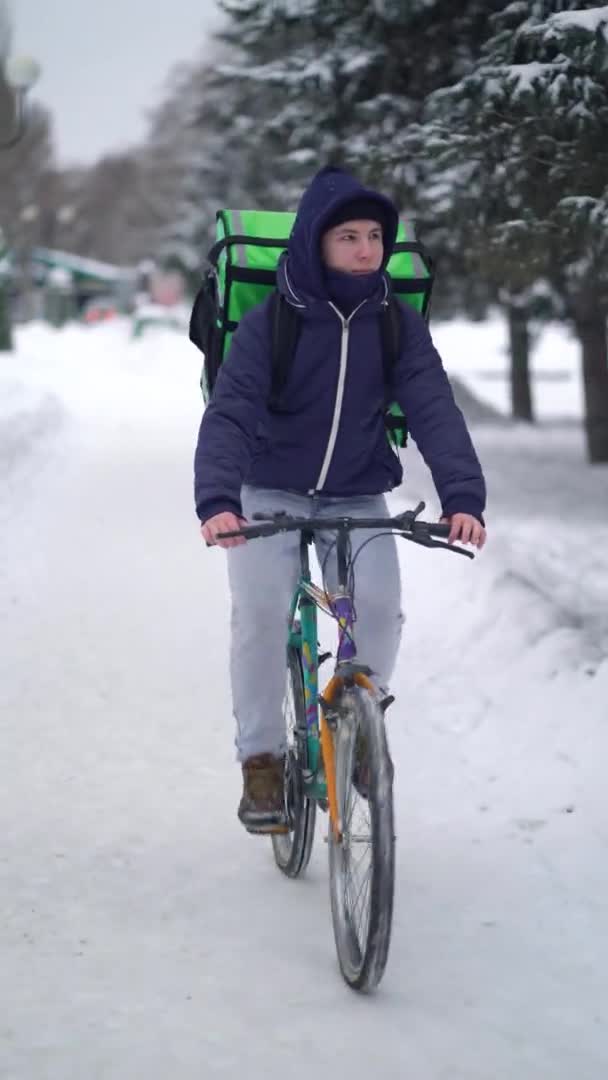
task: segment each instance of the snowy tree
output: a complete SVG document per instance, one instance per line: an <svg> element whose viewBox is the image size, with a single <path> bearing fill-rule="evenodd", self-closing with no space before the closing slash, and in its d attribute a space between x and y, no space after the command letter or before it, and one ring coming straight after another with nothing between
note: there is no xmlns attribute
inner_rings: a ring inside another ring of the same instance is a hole
<svg viewBox="0 0 608 1080"><path fill-rule="evenodd" d="M186 265L200 266L205 248L209 245L216 210L224 205L294 209L302 189L317 167L329 160L346 161L345 147L353 128L353 103L362 92L358 72L371 51L357 43L363 31L363 14L368 6L359 0L321 5L317 0L305 0L297 4L283 0L224 0L222 5L228 24L217 34L212 65L207 56L177 73L167 98L154 117L145 154L151 187L161 188L167 160L177 162L176 183L169 183L174 211L158 234L160 248L179 252ZM379 76L377 63L372 76Z"/></svg>
<svg viewBox="0 0 608 1080"><path fill-rule="evenodd" d="M148 251L163 261L176 264L197 278L206 253L213 240L216 210L228 206L252 207L265 205L274 163L258 145L258 104L243 80L228 77L211 64L205 54L198 61L180 67L174 72L164 101L151 115L149 136L142 153L144 199L151 211L151 231ZM225 44L217 42L216 61L224 55Z"/></svg>
<svg viewBox="0 0 608 1080"><path fill-rule="evenodd" d="M204 73L199 65L179 65L172 75L166 96L159 106L151 113L149 134L141 155L143 196L148 210L149 228L146 252L159 263L177 265L187 273L194 271L201 265L203 249L210 233L212 213L207 204L205 187L201 180L210 133L200 131L199 114L205 100Z"/></svg>
<svg viewBox="0 0 608 1080"><path fill-rule="evenodd" d="M470 229L476 250L493 272L500 271L505 287L513 298L544 278L559 298L564 315L572 321L581 340L586 396L587 441L591 461L608 461L608 369L606 343L606 316L608 309L606 204L608 176L608 84L605 76L608 53L608 8L589 4L582 8L567 0L516 0L494 19L494 32L475 71L454 86L435 93L429 104L429 120L425 129L429 154L434 158L438 179L435 193L443 192L443 212Z"/></svg>
<svg viewBox="0 0 608 1080"><path fill-rule="evenodd" d="M456 0L411 0L407 5L393 0L288 0L222 0L226 23L216 36L213 53L176 71L163 104L152 114L150 133L143 155L145 200L152 211L151 247L188 268L198 268L211 239L216 209L225 205L293 209L312 173L328 160L347 166L367 182L378 184L394 196L403 210L411 211L424 184L423 159L418 160L408 139L413 121L419 117L429 91L470 71L486 31L488 10L501 6L503 0ZM477 308L485 302L485 286L481 280L463 293L461 260L456 255L450 263L448 244L442 252L442 281L454 268L452 293L467 299L474 294Z"/></svg>
<svg viewBox="0 0 608 1080"><path fill-rule="evenodd" d="M136 150L128 152L105 155L82 174L82 184L74 207L73 234L75 242L70 247L79 254L92 255L101 260L122 265L131 265L141 256L140 237L146 211L140 196L140 169Z"/></svg>
<svg viewBox="0 0 608 1080"><path fill-rule="evenodd" d="M222 6L232 21L222 36L237 58L221 69L228 78L245 80L256 103L258 137L273 160L276 182L296 198L310 174L323 164L337 161L355 168L362 177L369 180L387 179L387 151L394 136L415 115L416 103L407 96L408 74L414 65L405 63L407 34L412 28L413 13L420 4L370 3L365 0L235 0L224 0ZM401 161L391 158L390 184L404 187L413 178L406 168L404 178L400 174Z"/></svg>
<svg viewBox="0 0 608 1080"><path fill-rule="evenodd" d="M437 90L455 83L474 70L489 32L488 16L504 7L504 0L412 0L407 4L396 3L386 11L387 23L383 34L384 50L383 71L392 73L388 82L372 75L368 81L369 96L358 104L351 160L364 162L363 174L372 182L389 186L402 209L415 215L419 233L434 256L438 269L433 311L448 315L463 311L476 318L483 314L495 292L476 260L468 258L468 241L459 234L451 215L441 215L441 203L445 203L445 192L439 193L434 183L434 163L427 151L427 133L421 124L427 100ZM446 178L448 192L453 181Z"/></svg>
<svg viewBox="0 0 608 1080"><path fill-rule="evenodd" d="M229 149L238 165L242 187L249 194L248 205L281 209L293 208L301 192L303 176L307 178L312 170L310 156L302 145L294 145L294 131L303 129L305 122L304 114L297 97L295 72L301 52L310 36L318 32L312 18L314 4L309 0L304 0L299 4L284 0L224 0L219 4L227 17L226 26L217 36L221 46L220 62L216 64L213 81L217 93L230 99L234 104L233 121L228 123L226 133Z"/></svg>
<svg viewBox="0 0 608 1080"><path fill-rule="evenodd" d="M426 185L426 163L416 136L417 127L427 99L437 89L454 83L473 70L488 34L488 17L504 5L503 0L410 0L408 3L379 4L375 20L360 28L368 45L368 60L366 78L356 104L352 145L347 150L353 161L360 160L368 178L375 182L386 182L389 177L402 204L418 205L420 188ZM373 40L376 46L375 54L369 48Z"/></svg>
<svg viewBox="0 0 608 1080"><path fill-rule="evenodd" d="M151 167L146 146L120 153L104 155L91 167L58 171L52 179L47 195L50 206L43 242L50 246L124 266L132 266L152 255L161 263L160 240L176 205L167 189L166 174L171 172L173 160L169 155L165 161L165 169Z"/></svg>
<svg viewBox="0 0 608 1080"><path fill-rule="evenodd" d="M256 149L274 162L265 200L273 205L295 204L303 185L318 166L330 161L348 166L363 180L386 189L404 211L419 213L426 205L419 197L426 184L425 159L415 139L415 127L430 92L471 72L487 34L487 14L502 7L505 0L383 0L311 0L295 3L285 0L224 0L223 7L232 20L224 36L236 58L223 69L227 77L245 81L257 103ZM462 288L462 260L458 251L450 258L451 233L433 237L441 242L441 281L451 278L453 295L468 299ZM480 280L469 291L478 307L486 288ZM435 215L427 216L437 233Z"/></svg>

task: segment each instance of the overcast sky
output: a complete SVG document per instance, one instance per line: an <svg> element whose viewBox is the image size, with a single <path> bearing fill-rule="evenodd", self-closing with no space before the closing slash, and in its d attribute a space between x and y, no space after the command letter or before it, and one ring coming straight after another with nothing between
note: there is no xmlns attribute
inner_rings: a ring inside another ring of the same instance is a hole
<svg viewBox="0 0 608 1080"><path fill-rule="evenodd" d="M8 0L13 22L13 52L30 53L40 62L43 72L31 95L53 111L56 148L61 164L90 163L104 152L121 149L141 139L145 133L145 109L159 100L168 73L176 62L197 56L212 26L217 25L218 15L215 0Z"/></svg>

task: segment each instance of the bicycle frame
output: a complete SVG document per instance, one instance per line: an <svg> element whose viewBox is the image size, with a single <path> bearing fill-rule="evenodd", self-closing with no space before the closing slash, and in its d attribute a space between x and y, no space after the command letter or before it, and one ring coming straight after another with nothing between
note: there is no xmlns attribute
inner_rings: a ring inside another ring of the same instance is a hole
<svg viewBox="0 0 608 1080"><path fill-rule="evenodd" d="M344 686L362 686L372 695L377 695L377 688L370 679L371 670L356 661L357 653L352 630L355 620L353 600L349 588L349 532L355 528L387 530L428 548L439 548L472 558L473 554L449 543L450 524L419 521L418 516L426 506L421 500L415 508L391 518L348 518L300 519L281 512L270 516L254 515L262 523L216 534L219 540L242 536L249 539L290 531L301 531L300 550L301 572L290 607L288 644L298 648L302 656L306 720L306 747L307 767L304 771L304 789L309 798L328 801L331 823L336 841L340 842L342 834L336 791L334 743L330 729L337 727L338 715L333 703ZM331 598L311 581L308 548L314 537L310 527L335 530L338 577L337 591ZM338 620L339 634L336 668L322 696L318 692L317 606ZM377 702L382 711L388 702Z"/></svg>
<svg viewBox="0 0 608 1080"><path fill-rule="evenodd" d="M301 573L293 596L289 614L289 644L299 648L302 657L306 722L307 768L304 774L304 786L307 797L319 800L327 798L332 826L337 839L341 836L342 828L337 800L333 741L323 706L330 706L345 682L339 670L341 664L348 664L353 681L373 692L375 688L363 670L353 672L357 655L353 631L355 612L347 584L348 566L347 552L348 536L347 530L338 530L337 542L338 588L336 594L330 597L311 581L308 549L313 539L310 533L302 532L300 540ZM339 637L335 671L320 700L318 681L319 659L318 654L317 607L338 619Z"/></svg>

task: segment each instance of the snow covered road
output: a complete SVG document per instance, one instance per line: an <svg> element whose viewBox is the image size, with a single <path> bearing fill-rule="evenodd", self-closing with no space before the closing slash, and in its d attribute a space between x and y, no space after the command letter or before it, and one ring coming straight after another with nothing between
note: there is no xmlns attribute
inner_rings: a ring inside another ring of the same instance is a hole
<svg viewBox="0 0 608 1080"><path fill-rule="evenodd" d="M20 331L18 351L0 364L0 746L3 779L0 788L0 1077L4 1080L108 1080L304 1076L435 1080L601 1080L608 1070L608 937L605 932L608 879L608 820L604 778L608 712L608 472L584 466L581 434L573 427L528 432L488 426L475 433L489 483L491 543L476 563L402 545L408 620L388 726L397 770L398 888L390 963L378 995L360 999L342 985L333 953L322 820L310 872L302 882L290 883L275 871L267 842L245 835L235 817L241 776L234 764L227 676L227 588L222 554L203 549L193 519L190 465L200 409L197 356L184 339L160 330L133 344L119 324L57 333L36 326ZM407 451L408 483L392 497L396 509L423 497L437 510L429 480L413 446Z"/></svg>

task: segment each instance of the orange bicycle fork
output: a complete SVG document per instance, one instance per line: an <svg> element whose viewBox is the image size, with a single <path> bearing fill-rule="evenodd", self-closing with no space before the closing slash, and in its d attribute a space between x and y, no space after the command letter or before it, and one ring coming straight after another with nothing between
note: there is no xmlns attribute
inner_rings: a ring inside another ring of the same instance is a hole
<svg viewBox="0 0 608 1080"><path fill-rule="evenodd" d="M337 619L339 630L337 661L356 665L356 647L352 634L354 615L352 600L347 588L347 531L340 529L337 536L338 593L330 598L311 582L308 555L308 548L312 541L312 533L302 532L300 544L301 576L292 604L289 622L291 628L290 645L299 648L302 661L307 732L307 766L305 784L311 798L327 798L332 832L339 843L343 834L337 793L334 737L325 710L329 713L344 685L346 676L337 671L330 680L322 696L318 695L318 671L319 665L317 627L317 606L321 608ZM350 669L348 679L374 693L375 689L366 674ZM319 783L321 766L325 773L325 785ZM299 606L299 621L295 617Z"/></svg>
<svg viewBox="0 0 608 1080"><path fill-rule="evenodd" d="M320 706L320 735L322 758L327 784L327 795L331 827L335 840L339 843L342 838L342 822L338 805L335 760L335 747L333 734L325 712L326 707L329 712L344 685L345 681L341 675L335 674L331 679L322 696ZM362 673L357 672L348 677L358 685L374 693L375 689L368 677Z"/></svg>

